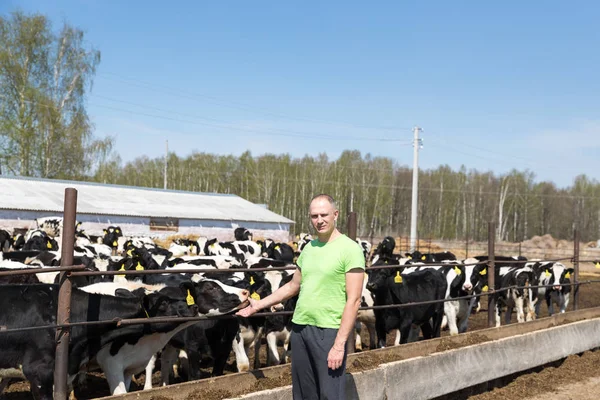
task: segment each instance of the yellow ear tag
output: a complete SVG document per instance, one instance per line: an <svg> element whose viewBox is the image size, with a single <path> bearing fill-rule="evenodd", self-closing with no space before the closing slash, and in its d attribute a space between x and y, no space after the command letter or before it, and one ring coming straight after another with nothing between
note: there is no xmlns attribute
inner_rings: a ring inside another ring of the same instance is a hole
<svg viewBox="0 0 600 400"><path fill-rule="evenodd" d="M187 290L188 296L187 294L186 301L188 306L194 305L195 303L194 299L190 292L190 290Z"/></svg>
<svg viewBox="0 0 600 400"><path fill-rule="evenodd" d="M550 277L551 275L552 274L548 271L550 270L545 270L545 275L546 277Z"/></svg>
<svg viewBox="0 0 600 400"><path fill-rule="evenodd" d="M252 276L250 278L250 285L254 285L255 283L255 282Z"/></svg>
<svg viewBox="0 0 600 400"><path fill-rule="evenodd" d="M116 241L114 241L113 244L113 246L116 246L114 247L118 246L118 242Z"/></svg>
<svg viewBox="0 0 600 400"><path fill-rule="evenodd" d="M128 250L127 253L128 256L131 257L132 257L132 250Z"/></svg>
<svg viewBox="0 0 600 400"><path fill-rule="evenodd" d="M462 272L459 267L455 266L454 269L454 270L457 275L461 275Z"/></svg>
<svg viewBox="0 0 600 400"><path fill-rule="evenodd" d="M401 278L400 273L398 270L397 274L394 279L395 283L402 283L402 276Z"/></svg>
<svg viewBox="0 0 600 400"><path fill-rule="evenodd" d="M388 261L386 260L383 262L386 264L388 264Z"/></svg>
<svg viewBox="0 0 600 400"><path fill-rule="evenodd" d="M122 264L121 269L120 267L119 271L125 271L124 264Z"/></svg>
<svg viewBox="0 0 600 400"><path fill-rule="evenodd" d="M51 249L52 248L52 244L49 242L47 242L47 248Z"/></svg>
<svg viewBox="0 0 600 400"><path fill-rule="evenodd" d="M140 264L139 260L135 268L135 269L139 271L144 270L144 267Z"/></svg>
<svg viewBox="0 0 600 400"><path fill-rule="evenodd" d="M484 285L486 286L483 286L482 291L483 292L487 292L489 290L488 285Z"/></svg>
<svg viewBox="0 0 600 400"><path fill-rule="evenodd" d="M481 271L480 272L479 274L482 276L485 276L487 273L487 269L485 269Z"/></svg>
<svg viewBox="0 0 600 400"><path fill-rule="evenodd" d="M250 297L255 300L260 300L261 298L259 294L255 292L253 292Z"/></svg>
<svg viewBox="0 0 600 400"><path fill-rule="evenodd" d="M425 261L426 260L426 256L422 256L421 259L421 260Z"/></svg>
<svg viewBox="0 0 600 400"><path fill-rule="evenodd" d="M275 250L279 250L280 248L280 247L278 244L276 247L275 245Z"/></svg>
<svg viewBox="0 0 600 400"><path fill-rule="evenodd" d="M595 265L596 268L600 269L600 262L596 262Z"/></svg>
<svg viewBox="0 0 600 400"><path fill-rule="evenodd" d="M569 273L571 272L567 272L565 275L565 279L570 279L571 274Z"/></svg>
<svg viewBox="0 0 600 400"><path fill-rule="evenodd" d="M118 234L120 234L121 233L119 229L118 228L115 232Z"/></svg>
<svg viewBox="0 0 600 400"><path fill-rule="evenodd" d="M409 255L407 258L410 260L412 259L412 256Z"/></svg>

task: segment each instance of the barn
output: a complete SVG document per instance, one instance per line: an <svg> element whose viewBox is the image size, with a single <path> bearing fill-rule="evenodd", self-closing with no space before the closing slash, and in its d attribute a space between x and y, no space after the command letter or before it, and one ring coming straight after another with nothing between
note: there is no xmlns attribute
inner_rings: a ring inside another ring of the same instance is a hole
<svg viewBox="0 0 600 400"><path fill-rule="evenodd" d="M139 235L155 237L162 237L175 234L194 234L226 240L232 240L234 229L241 226L248 228L253 233L255 238L265 237L280 241L288 241L293 221L269 210L263 205L257 205L233 194L201 193L83 182L14 177L0 177L0 228L5 229L35 227L35 218L51 216L62 216L64 208L64 192L67 187L75 188L78 192L77 211L77 220L82 222L81 228L89 234L98 235L109 225L120 225L125 235Z"/></svg>

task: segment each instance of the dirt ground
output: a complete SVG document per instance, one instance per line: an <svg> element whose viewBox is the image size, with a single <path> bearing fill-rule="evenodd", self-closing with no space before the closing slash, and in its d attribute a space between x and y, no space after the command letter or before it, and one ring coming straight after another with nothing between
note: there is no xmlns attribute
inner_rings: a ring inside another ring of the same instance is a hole
<svg viewBox="0 0 600 400"><path fill-rule="evenodd" d="M518 397L509 397L513 386L518 388L513 391L518 392L521 400L526 395L534 396L544 392L539 391L547 387L547 391L556 390L577 380L600 377L600 369L592 367L589 363L587 369L582 367L580 372L579 362L587 362L589 356L594 358L596 365L600 365L600 352L583 357L571 356L561 367L560 372L565 378L549 378L557 382L558 386L553 386L546 383L535 385L535 377L522 376L506 387L487 394L498 393L498 397L479 397L484 395L480 395L472 398L476 400L512 400ZM87 373L86 386L76 391L76 398L81 399L90 399L109 395L108 386L101 373ZM348 365L348 372L355 372L374 368L380 364L399 360L399 358L390 359L387 355L377 355L368 353ZM580 289L580 308L587 308L600 306L600 283L583 285ZM4 392L5 398L9 400L27 400L31 399L28 382L14 382ZM469 332L487 328L487 303L484 297L480 312L471 316L469 320ZM288 374L277 379L261 380L253 390L260 390L283 386L291 384L291 378ZM189 399L219 399L234 395L242 394L233 392L227 393L214 393L204 392L195 394ZM203 361L201 375L206 378L210 376L211 366L211 359L207 356ZM226 374L236 372L234 355L231 355L225 369ZM142 373L136 383L132 383L131 391L142 390L145 377ZM455 347L454 343L442 341L438 347L437 351L444 351ZM263 342L260 353L261 368L266 366L266 346ZM484 342L488 340L484 335L478 335L465 345ZM367 330L363 328L363 348L368 349L369 340ZM155 372L152 377L154 387L159 385L160 372ZM594 279L600 279L600 275L582 275L581 280ZM388 335L387 344L393 346L394 335ZM541 317L547 316L547 310L544 304L541 310ZM250 354L250 365L253 365L253 354ZM448 331L443 331L442 337L449 335ZM513 313L512 323L516 323L516 317ZM587 390L581 384L581 390ZM570 303L569 310L573 309ZM503 394L502 390L508 391Z"/></svg>
<svg viewBox="0 0 600 400"><path fill-rule="evenodd" d="M540 371L520 376L508 385L483 394L468 397L469 400L517 400L526 399L545 400L549 398L554 399L598 399L600 395L600 372L597 367L600 363L600 350L571 356L566 359L558 366L545 368Z"/></svg>

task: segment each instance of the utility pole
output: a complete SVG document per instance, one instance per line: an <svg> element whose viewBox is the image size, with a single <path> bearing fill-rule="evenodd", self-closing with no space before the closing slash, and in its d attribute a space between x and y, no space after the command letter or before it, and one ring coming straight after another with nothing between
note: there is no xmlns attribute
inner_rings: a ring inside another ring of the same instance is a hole
<svg viewBox="0 0 600 400"><path fill-rule="evenodd" d="M164 163L164 188L166 191L167 187L167 172L168 154L168 140L166 140L166 149Z"/></svg>
<svg viewBox="0 0 600 400"><path fill-rule="evenodd" d="M418 195L418 176L419 172L418 165L418 158L419 150L422 145L422 141L419 137L420 128L415 126L413 130L414 134L414 140L413 144L414 148L413 171L412 190L411 215L410 249L411 252L416 250L417 228Z"/></svg>

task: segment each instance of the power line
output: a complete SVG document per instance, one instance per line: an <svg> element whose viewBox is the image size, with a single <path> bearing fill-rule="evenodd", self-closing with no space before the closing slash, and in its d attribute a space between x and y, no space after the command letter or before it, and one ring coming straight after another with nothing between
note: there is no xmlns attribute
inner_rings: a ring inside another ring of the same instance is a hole
<svg viewBox="0 0 600 400"><path fill-rule="evenodd" d="M399 130L410 131L412 128L388 127L374 127L354 123L329 121L325 120L304 117L292 116L288 114L275 112L250 105L245 103L234 101L221 99L203 94L170 87L154 83L150 83L135 79L129 78L110 72L98 73L98 75L106 79L119 81L130 85L158 91L180 97L191 99L200 99L208 100L216 104L231 108L274 116L278 118L299 121L351 127L374 130L399 131Z"/></svg>
<svg viewBox="0 0 600 400"><path fill-rule="evenodd" d="M290 137L299 138L310 138L328 140L343 140L364 141L395 142L399 145L410 145L410 142L402 142L398 139L365 137L339 136L315 134L301 132L280 130L274 131L266 129L262 130L253 129L224 125L220 125L211 123L185 120L171 117L136 111L100 104L92 103L88 103L96 107L108 109L115 111L122 112L154 118L188 124L212 127L222 129L234 130L253 133L258 135ZM31 104L36 104L44 107L53 109L55 106L35 101L27 100L22 101ZM9 98L6 96L0 95L3 98ZM166 113L171 111L162 110ZM136 105L142 107L147 107L142 105ZM120 101L113 99L111 101Z"/></svg>
<svg viewBox="0 0 600 400"><path fill-rule="evenodd" d="M157 118L162 118L185 123L198 124L227 129L247 131L255 133L276 132L281 132L287 135L281 135L283 136L304 137L315 138L332 139L353 140L373 141L392 142L400 142L401 139L364 137L323 135L319 135L310 133L291 130L286 130L274 128L270 128L266 130L261 130L251 129L226 125L218 125L210 123L202 123L176 119L176 118L160 116L155 114L141 113L134 111L96 104L94 102L94 106L102 107ZM149 109L162 112L180 115L186 117L226 124L228 122L208 117L201 117L192 114L179 112L141 104L123 100L116 99L98 95L91 95L94 97L114 102L132 105L138 107ZM397 143L400 145L408 145L412 142L407 141L403 143Z"/></svg>
<svg viewBox="0 0 600 400"><path fill-rule="evenodd" d="M530 159L509 154L503 153L499 153L498 151L484 148L483 147L475 146L453 138L450 140L443 137L437 134L433 134L438 139L447 143L445 146L449 148L453 151L470 157L474 157L506 165L506 158L510 158L518 160L523 164L527 165L530 168L538 167L540 163L534 162ZM457 144L462 146L471 148L491 154L496 159L489 159L491 157L463 151L465 149L458 149L452 145ZM564 169L564 166L558 166L550 164L544 164L544 167L556 169ZM442 145L429 143L435 147L442 147Z"/></svg>

